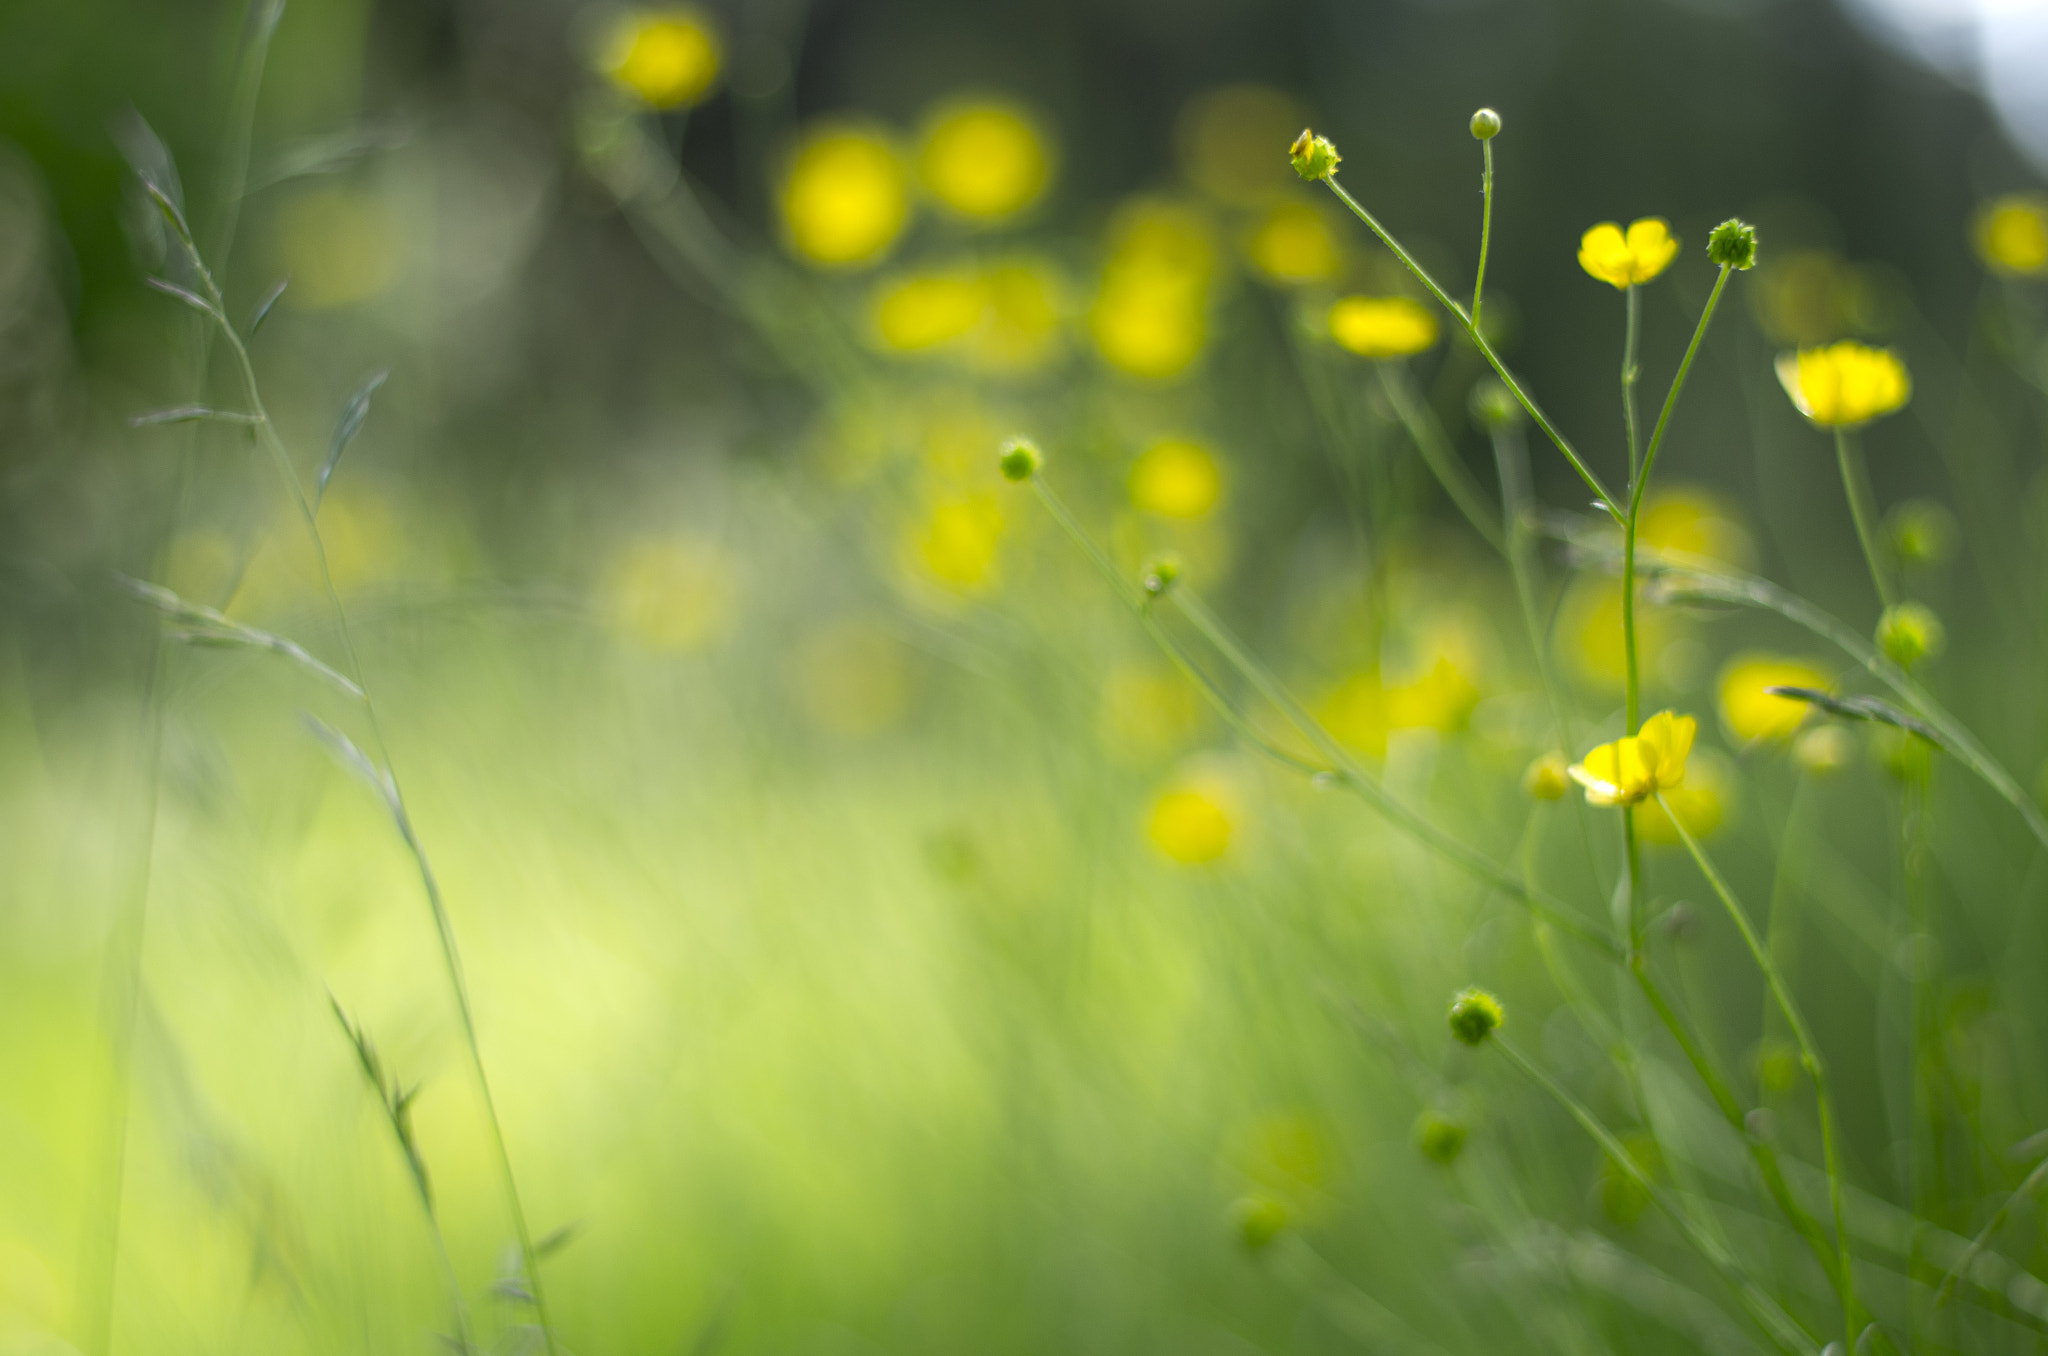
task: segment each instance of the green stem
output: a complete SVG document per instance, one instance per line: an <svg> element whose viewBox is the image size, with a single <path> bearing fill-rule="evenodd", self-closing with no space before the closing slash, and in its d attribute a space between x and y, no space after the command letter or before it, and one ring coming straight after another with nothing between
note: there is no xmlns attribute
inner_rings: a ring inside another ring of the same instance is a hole
<svg viewBox="0 0 2048 1356"><path fill-rule="evenodd" d="M1834 431L1838 465L1857 534L1881 605L1888 610L1896 603L1896 597L1883 558L1875 527L1876 513L1874 498L1861 452L1847 429L1838 426Z"/></svg>
<svg viewBox="0 0 2048 1356"><path fill-rule="evenodd" d="M1620 376L1631 491L1639 479L1639 453L1638 420L1635 391L1640 372L1638 360L1640 303L1640 294L1637 285L1632 283L1624 289L1626 311L1624 351Z"/></svg>
<svg viewBox="0 0 2048 1356"><path fill-rule="evenodd" d="M1375 363L1381 387L1400 422L1409 433L1423 459L1443 489L1483 539L1504 556L1507 550L1501 527L1492 519L1486 500L1433 415L1426 413L1410 382L1405 368L1394 362Z"/></svg>
<svg viewBox="0 0 2048 1356"><path fill-rule="evenodd" d="M1107 580L1121 601L1139 615L1154 639L1198 686L1227 721L1264 752L1296 770L1324 775L1352 790L1394 825L1429 848L1520 903L1564 933L1618 960L1621 953L1611 940L1575 917L1564 903L1530 887L1511 872L1395 799L1342 748L1181 582L1172 586L1171 596L1192 625L1262 696L1285 716L1329 764L1322 767L1282 750L1248 723L1152 615L1152 599L1124 578L1040 472L1030 481L1041 502Z"/></svg>
<svg viewBox="0 0 2048 1356"><path fill-rule="evenodd" d="M1842 1305L1846 1344L1853 1349L1861 1324L1843 1202L1844 1174L1835 1115L1825 1067L1816 1043L1779 970L1765 948L1747 914L1708 855L1659 793L1657 799L1701 872L1726 909L1763 976L1801 1052L1803 1062L1813 1082L1838 1250L1836 1280Z"/></svg>
<svg viewBox="0 0 2048 1356"><path fill-rule="evenodd" d="M1377 236L1434 298L1456 319L1500 379L1531 419L1541 428L1595 494L1601 506L1619 522L1623 516L1620 503L1520 385L1474 323L1472 318L1362 205L1341 186L1333 175L1324 181L1335 196Z"/></svg>
<svg viewBox="0 0 2048 1356"><path fill-rule="evenodd" d="M1491 138L1481 141L1484 168L1482 182L1483 207L1482 212L1482 234L1475 280L1470 320L1472 330L1477 331L1481 328L1483 290L1490 245L1490 234L1494 186L1494 172L1492 142Z"/></svg>
<svg viewBox="0 0 2048 1356"><path fill-rule="evenodd" d="M1743 1271L1728 1251L1671 1201L1667 1193L1653 1181L1616 1137L1583 1104L1510 1041L1496 1034L1491 1040L1507 1059L1558 1102L1603 1150L1616 1167L1623 1171L1672 1219L1688 1242L1720 1272L1762 1330L1782 1349L1797 1353L1810 1353L1815 1345L1810 1335Z"/></svg>
<svg viewBox="0 0 2048 1356"><path fill-rule="evenodd" d="M1932 1305L1937 1311L1952 1298L1959 1281L1968 1275L1972 1265L1988 1244L1990 1240L2007 1222L2015 1205L2032 1194L2048 1181L2048 1158L2044 1158L2002 1203L1992 1217L1972 1239L1962 1254L1948 1271L1937 1289Z"/></svg>

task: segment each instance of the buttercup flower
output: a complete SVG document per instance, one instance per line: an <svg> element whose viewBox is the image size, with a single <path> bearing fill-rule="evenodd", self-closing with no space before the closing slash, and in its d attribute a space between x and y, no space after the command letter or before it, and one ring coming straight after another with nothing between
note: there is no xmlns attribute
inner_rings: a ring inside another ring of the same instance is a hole
<svg viewBox="0 0 2048 1356"><path fill-rule="evenodd" d="M1139 509L1162 517L1194 519L1208 515L1221 496L1221 473L1215 460L1202 446L1182 439L1166 439L1154 444L1138 457L1131 469L1129 484L1131 502Z"/></svg>
<svg viewBox="0 0 2048 1356"><path fill-rule="evenodd" d="M1246 240L1245 254L1261 275L1274 282L1286 284L1326 281L1336 276L1342 264L1337 240L1323 216L1309 203L1290 200L1274 204Z"/></svg>
<svg viewBox="0 0 2048 1356"><path fill-rule="evenodd" d="M1351 296L1340 299L1331 309L1328 322L1332 337L1345 349L1368 359L1388 359L1408 356L1429 349L1439 336L1436 315L1418 302L1402 297L1378 298Z"/></svg>
<svg viewBox="0 0 2048 1356"><path fill-rule="evenodd" d="M1290 159L1297 173L1302 179L1311 181L1327 179L1334 174L1341 159L1334 145L1328 138L1316 135L1306 127L1290 148Z"/></svg>
<svg viewBox="0 0 2048 1356"><path fill-rule="evenodd" d="M1831 685L1826 675L1810 663L1751 653L1735 658L1722 671L1719 683L1719 703L1725 728L1740 742L1785 739L1795 733L1812 710L1807 703L1767 692L1770 687L1793 686L1825 691Z"/></svg>
<svg viewBox="0 0 2048 1356"><path fill-rule="evenodd" d="M2011 275L2036 275L2048 273L2048 198L2032 195L2009 195L1985 204L1975 222L1974 241L1979 257L1994 271Z"/></svg>
<svg viewBox="0 0 2048 1356"><path fill-rule="evenodd" d="M1189 865L1205 864L1220 858L1228 848L1232 831L1230 818L1218 800L1196 788L1167 791L1154 802L1147 824L1147 835L1156 849L1173 861Z"/></svg>
<svg viewBox="0 0 2048 1356"><path fill-rule="evenodd" d="M892 246L908 222L910 208L906 172L894 148L881 134L861 127L840 126L811 131L800 144L783 185L780 200L787 238L796 253L817 264L855 268L875 261Z"/></svg>
<svg viewBox="0 0 2048 1356"><path fill-rule="evenodd" d="M658 110L690 106L704 99L718 73L722 55L721 45L708 17L692 7L635 11L621 17L612 27L599 57L600 68L617 85Z"/></svg>
<svg viewBox="0 0 2048 1356"><path fill-rule="evenodd" d="M1911 381L1901 360L1888 350L1874 349L1848 340L1828 347L1802 350L1779 357L1776 373L1796 408L1812 422L1823 427L1844 427L1858 425L1901 408L1911 396Z"/></svg>
<svg viewBox="0 0 2048 1356"><path fill-rule="evenodd" d="M1052 171L1052 156L1046 140L1031 119L1012 104L992 101L950 103L938 109L929 121L918 152L917 168L924 186L945 206L963 216L991 222L1014 214L1034 203L1048 186Z"/></svg>
<svg viewBox="0 0 2048 1356"><path fill-rule="evenodd" d="M1588 803L1600 806L1624 806L1638 804L1658 792L1681 785L1696 729L1694 718L1663 711L1645 721L1638 734L1592 748L1582 762L1571 766L1568 773L1585 788Z"/></svg>
<svg viewBox="0 0 2048 1356"><path fill-rule="evenodd" d="M1666 222L1658 217L1635 220L1624 233L1618 223L1601 223L1588 230L1582 238L1578 261L1588 274L1619 289L1648 282L1660 274L1676 254L1679 243L1670 233Z"/></svg>

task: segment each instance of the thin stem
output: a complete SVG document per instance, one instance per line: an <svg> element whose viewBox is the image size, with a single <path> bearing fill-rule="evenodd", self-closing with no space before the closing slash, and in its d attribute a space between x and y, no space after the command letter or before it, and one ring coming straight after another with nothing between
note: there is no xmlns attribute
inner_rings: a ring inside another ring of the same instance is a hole
<svg viewBox="0 0 2048 1356"><path fill-rule="evenodd" d="M1813 1082L1838 1250L1836 1280L1841 1299L1846 1342L1853 1347L1861 1325L1843 1203L1844 1175L1834 1111L1824 1064L1816 1043L1781 974L1763 944L1747 914L1706 852L1659 793L1657 799L1698 867L1726 909L1762 974L1800 1050L1803 1062Z"/></svg>
<svg viewBox="0 0 2048 1356"><path fill-rule="evenodd" d="M1476 332L1481 328L1483 289L1489 252L1491 220L1493 205L1494 173L1492 139L1481 140L1483 159L1482 197L1482 234L1475 280L1470 320L1471 328Z"/></svg>
<svg viewBox="0 0 2048 1356"><path fill-rule="evenodd" d="M1268 755L1298 770L1324 775L1352 790L1390 822L1429 848L1520 903L1564 933L1618 960L1621 952L1611 940L1575 917L1564 903L1528 886L1511 872L1394 798L1341 747L1181 582L1172 587L1171 596L1194 627L1247 681L1294 725L1330 766L1322 767L1282 750L1245 720L1152 615L1152 599L1121 575L1040 472L1030 481L1041 502L1109 582L1116 595L1145 621L1148 631L1234 727Z"/></svg>
<svg viewBox="0 0 2048 1356"><path fill-rule="evenodd" d="M1640 294L1636 284L1632 283L1624 289L1626 311L1624 349L1620 377L1631 491L1640 478L1638 420L1635 391L1640 372L1638 357L1639 340Z"/></svg>
<svg viewBox="0 0 2048 1356"><path fill-rule="evenodd" d="M1883 559L1875 528L1876 510L1874 498L1861 452L1847 429L1838 426L1834 431L1838 465L1857 534L1881 605L1888 610L1896 601L1896 596Z"/></svg>
<svg viewBox="0 0 2048 1356"><path fill-rule="evenodd" d="M1524 390L1477 327L1472 318L1395 239L1366 208L1348 193L1332 175L1324 181L1336 197L1382 241L1462 327L1491 367L1531 419L1543 430L1596 496L1601 506L1620 522L1622 515L1621 504Z"/></svg>
<svg viewBox="0 0 2048 1356"><path fill-rule="evenodd" d="M1482 492L1458 457L1440 424L1425 410L1410 382L1405 368L1395 362L1374 363L1382 389L1395 413L1409 433L1423 459L1444 490L1482 538L1504 556L1507 549L1501 526L1494 521Z"/></svg>
<svg viewBox="0 0 2048 1356"><path fill-rule="evenodd" d="M1968 1275L1972 1265L1998 1231L2003 1228L2015 1206L2038 1190L2048 1179L2048 1158L2044 1158L2001 1204L1998 1209L1975 1236L1953 1266L1948 1271L1937 1289L1932 1306L1937 1311L1951 1299L1959 1281Z"/></svg>
<svg viewBox="0 0 2048 1356"><path fill-rule="evenodd" d="M1719 1271L1760 1327L1778 1345L1789 1352L1812 1352L1814 1341L1782 1307L1748 1277L1722 1245L1699 1227L1637 1163L1633 1156L1587 1107L1506 1039L1497 1034L1490 1039L1513 1064L1558 1102L1603 1150L1616 1167L1623 1171L1672 1219L1689 1243Z"/></svg>

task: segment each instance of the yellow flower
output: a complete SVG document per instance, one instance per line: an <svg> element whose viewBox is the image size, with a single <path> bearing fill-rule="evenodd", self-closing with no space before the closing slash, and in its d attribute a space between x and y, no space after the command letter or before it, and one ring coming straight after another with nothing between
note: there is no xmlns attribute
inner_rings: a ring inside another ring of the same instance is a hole
<svg viewBox="0 0 2048 1356"><path fill-rule="evenodd" d="M1132 375L1158 380L1179 376L1197 359L1206 343L1208 306L1216 251L1205 222L1190 210L1142 199L1122 209L1111 229L1112 246L1091 318L1091 326L1100 354L1112 365Z"/></svg>
<svg viewBox="0 0 2048 1356"><path fill-rule="evenodd" d="M1690 486L1675 485L1652 493L1644 503L1638 525L1639 544L1668 555L1705 559L1739 569L1748 568L1755 550L1748 531L1742 526L1736 508L1713 493Z"/></svg>
<svg viewBox="0 0 2048 1356"><path fill-rule="evenodd" d="M721 44L708 16L693 7L632 11L620 17L613 25L600 58L600 68L617 85L656 109L671 109L693 105L703 99L718 74L722 55Z"/></svg>
<svg viewBox="0 0 2048 1356"><path fill-rule="evenodd" d="M1788 739L1800 726L1812 709L1807 703L1765 692L1768 687L1793 686L1825 690L1831 685L1828 676L1810 663L1767 655L1751 654L1736 657L1723 668L1718 685L1720 713L1726 730L1739 742Z"/></svg>
<svg viewBox="0 0 2048 1356"><path fill-rule="evenodd" d="M1336 237L1323 214L1309 204L1297 201L1282 201L1271 208L1253 230L1245 244L1246 257L1261 274L1275 283L1290 284L1326 281L1336 276L1342 264Z"/></svg>
<svg viewBox="0 0 2048 1356"><path fill-rule="evenodd" d="M1582 238L1578 261L1588 274L1619 289L1650 281L1660 274L1676 254L1678 242L1669 232L1667 224L1659 217L1636 220L1624 232L1618 224L1611 222L1601 223L1588 230Z"/></svg>
<svg viewBox="0 0 2048 1356"><path fill-rule="evenodd" d="M1341 742L1377 757L1385 754L1388 730L1386 693L1378 672L1355 674L1341 683L1325 699L1320 714L1323 725Z"/></svg>
<svg viewBox="0 0 2048 1356"><path fill-rule="evenodd" d="M1416 301L1402 297L1376 298L1349 295L1332 305L1328 321L1331 335L1341 346L1358 355L1370 359L1388 359L1408 356L1429 349L1438 338L1438 322L1434 313Z"/></svg>
<svg viewBox="0 0 2048 1356"><path fill-rule="evenodd" d="M730 568L723 554L711 543L684 538L642 540L626 547L613 563L605 587L612 623L625 635L649 649L666 653L700 649L723 633L729 621L733 589Z"/></svg>
<svg viewBox="0 0 2048 1356"><path fill-rule="evenodd" d="M894 280L879 289L873 305L872 320L875 334L885 348L902 353L916 353L934 349L970 332L981 322L987 300L978 278L957 272L914 274Z"/></svg>
<svg viewBox="0 0 2048 1356"><path fill-rule="evenodd" d="M927 190L944 205L962 216L988 221L1009 217L1034 203L1044 192L1052 174L1052 157L1047 142L1033 121L1012 104L988 101L962 101L941 106L928 120L918 153L918 173Z"/></svg>
<svg viewBox="0 0 2048 1356"><path fill-rule="evenodd" d="M1566 762L1561 754L1549 752L1539 756L1530 763L1524 773L1522 783L1524 792L1534 800L1552 801L1561 799L1569 790L1570 780Z"/></svg>
<svg viewBox="0 0 2048 1356"><path fill-rule="evenodd" d="M1662 805L1653 800L1642 807L1637 816L1637 827L1646 842L1676 847L1682 841L1676 829L1681 826L1696 839L1706 839L1731 820L1739 807L1737 797L1738 782L1728 762L1707 749L1693 755L1683 785L1662 791Z"/></svg>
<svg viewBox="0 0 2048 1356"><path fill-rule="evenodd" d="M1570 767L1569 774L1585 788L1588 803L1601 806L1632 805L1642 802L1658 792L1682 785L1697 721L1664 710L1644 722L1638 734L1593 748L1581 762Z"/></svg>
<svg viewBox="0 0 2048 1356"><path fill-rule="evenodd" d="M1870 348L1848 340L1824 348L1806 349L1779 357L1776 373L1796 408L1812 422L1823 427L1855 426L1899 409L1910 398L1911 382L1902 361L1890 351Z"/></svg>
<svg viewBox="0 0 2048 1356"><path fill-rule="evenodd" d="M998 548L1006 524L993 496L977 494L959 498L945 499L933 505L925 519L914 528L911 539L914 562L927 577L953 593L972 594L983 590L992 582Z"/></svg>
<svg viewBox="0 0 2048 1356"><path fill-rule="evenodd" d="M1386 723L1389 729L1431 729L1448 733L1464 729L1480 697L1479 690L1447 656L1439 656L1429 670L1411 682L1388 689L1386 693Z"/></svg>
<svg viewBox="0 0 2048 1356"><path fill-rule="evenodd" d="M2048 273L2048 199L2037 195L2009 195L1985 204L1975 223L1974 240L1980 258L1994 271L2015 276Z"/></svg>
<svg viewBox="0 0 2048 1356"><path fill-rule="evenodd" d="M1129 487L1132 504L1141 510L1164 517L1191 519L1206 516L1215 506L1221 495L1221 474L1215 459L1200 445L1181 439L1168 439L1155 443L1137 458L1130 473Z"/></svg>
<svg viewBox="0 0 2048 1356"><path fill-rule="evenodd" d="M1191 865L1208 863L1220 858L1228 848L1232 833L1231 819L1217 799L1199 789L1180 789L1165 792L1154 802L1147 824L1147 836L1159 851L1173 861Z"/></svg>
<svg viewBox="0 0 2048 1356"><path fill-rule="evenodd" d="M854 268L874 262L893 245L907 223L910 210L906 172L893 146L881 133L864 127L841 125L811 130L799 145L784 182L780 202L787 240L793 251L819 265Z"/></svg>

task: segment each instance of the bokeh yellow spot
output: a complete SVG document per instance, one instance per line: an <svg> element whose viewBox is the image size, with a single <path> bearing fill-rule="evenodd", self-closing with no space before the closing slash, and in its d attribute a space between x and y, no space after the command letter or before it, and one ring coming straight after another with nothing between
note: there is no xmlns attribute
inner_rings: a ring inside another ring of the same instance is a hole
<svg viewBox="0 0 2048 1356"><path fill-rule="evenodd" d="M1412 298L1348 296L1333 304L1328 319L1330 334L1338 344L1361 357L1380 360L1404 357L1427 350L1438 340L1438 322L1435 314Z"/></svg>
<svg viewBox="0 0 2048 1356"><path fill-rule="evenodd" d="M1678 242L1669 232L1667 224L1659 217L1635 220L1625 231L1615 222L1600 223L1583 234L1578 260L1588 274L1619 289L1651 281L1662 272L1676 254Z"/></svg>
<svg viewBox="0 0 2048 1356"><path fill-rule="evenodd" d="M2010 275L2033 275L2048 272L2048 198L2032 194L2005 196L1986 204L1975 219L1974 242L1980 258L1991 270Z"/></svg>
<svg viewBox="0 0 2048 1356"><path fill-rule="evenodd" d="M937 500L921 521L914 525L910 540L914 562L922 575L949 591L961 594L979 593L991 585L1005 522L993 495L973 494Z"/></svg>
<svg viewBox="0 0 2048 1356"><path fill-rule="evenodd" d="M656 109L674 109L699 103L710 89L721 67L722 47L710 17L693 7L635 10L620 17L612 26L600 55L600 68L619 87Z"/></svg>
<svg viewBox="0 0 2048 1356"><path fill-rule="evenodd" d="M1254 227L1245 244L1245 254L1258 273L1278 284L1297 284L1329 281L1341 271L1342 259L1336 236L1324 215L1309 204L1298 201L1283 201L1272 206Z"/></svg>
<svg viewBox="0 0 2048 1356"><path fill-rule="evenodd" d="M1580 576L1569 585L1562 605L1558 630L1569 662L1582 678L1608 689L1621 689L1625 680L1625 651L1623 643L1621 596L1618 582L1610 577ZM1681 631L1681 617L1670 609L1649 604L1639 587L1635 617L1639 659L1644 672L1652 672Z"/></svg>
<svg viewBox="0 0 2048 1356"><path fill-rule="evenodd" d="M1091 328L1100 353L1113 367L1142 378L1167 379L1183 374L1199 356L1207 341L1209 299L1215 264L1215 245L1206 223L1192 211L1154 200L1142 200L1125 206L1111 227L1111 249L1091 318Z"/></svg>
<svg viewBox="0 0 2048 1356"><path fill-rule="evenodd" d="M844 738L866 738L895 726L908 708L913 677L905 644L872 619L841 619L823 625L804 639L797 652L796 693L799 705L812 724L827 733Z"/></svg>
<svg viewBox="0 0 2048 1356"><path fill-rule="evenodd" d="M1294 138L1305 120L1304 110L1286 94L1266 86L1234 85L1210 91L1189 102L1176 123L1176 148L1184 175L1201 191L1233 207L1255 206L1273 195L1290 190L1296 181L1282 151Z"/></svg>
<svg viewBox="0 0 2048 1356"><path fill-rule="evenodd" d="M1811 347L1849 333L1871 332L1883 326L1886 294L1880 273L1854 266L1827 251L1793 250L1782 253L1767 252L1748 291L1753 309L1766 334L1777 343Z"/></svg>
<svg viewBox="0 0 2048 1356"><path fill-rule="evenodd" d="M292 307L311 310L336 308L363 302L384 292L397 279L401 260L401 238L388 209L376 196L353 188L327 187L302 192L279 206L272 231L277 267L291 281L283 300Z"/></svg>
<svg viewBox="0 0 2048 1356"><path fill-rule="evenodd" d="M1172 861L1190 865L1205 864L1221 858L1229 848L1233 823L1217 796L1202 790L1187 788L1166 791L1154 801L1147 823L1147 837L1156 849Z"/></svg>
<svg viewBox="0 0 2048 1356"><path fill-rule="evenodd" d="M1740 743L1791 738L1813 709L1805 702L1768 693L1763 689L1776 686L1796 686L1826 691L1831 685L1829 677L1812 663L1762 654L1745 654L1732 659L1721 672L1717 688L1721 718L1730 736Z"/></svg>
<svg viewBox="0 0 2048 1356"><path fill-rule="evenodd" d="M862 126L841 124L811 129L802 139L792 159L780 195L783 223L789 248L808 261L828 267L858 267L874 263L892 247L908 223L910 212L907 172L894 146L881 132Z"/></svg>
<svg viewBox="0 0 2048 1356"><path fill-rule="evenodd" d="M1812 422L1823 427L1855 426L1900 409L1910 397L1911 381L1901 360L1892 352L1846 341L1825 348L1805 349L1779 358L1776 373L1796 408Z"/></svg>
<svg viewBox="0 0 2048 1356"><path fill-rule="evenodd" d="M1737 509L1709 491L1687 486L1674 485L1652 494L1644 504L1638 522L1638 544L1667 555L1708 561L1739 569L1748 567L1754 556L1754 542L1741 522Z"/></svg>
<svg viewBox="0 0 2048 1356"><path fill-rule="evenodd" d="M1706 840L1735 819L1739 783L1727 761L1710 750L1694 751L1685 769L1683 785L1662 790L1662 805L1654 798L1637 808L1636 827L1647 842L1676 847L1682 841L1673 825L1672 816L1696 839Z"/></svg>
<svg viewBox="0 0 2048 1356"><path fill-rule="evenodd" d="M616 630L624 637L649 650L668 654L701 650L723 635L730 620L734 586L731 567L724 553L711 543L693 537L646 538L629 544L614 559L602 585L605 609Z"/></svg>
<svg viewBox="0 0 2048 1356"><path fill-rule="evenodd" d="M1222 476L1215 458L1200 445L1183 439L1166 439L1152 445L1134 461L1128 482L1132 504L1143 511L1164 517L1188 519L1202 518L1212 511L1221 497Z"/></svg>
<svg viewBox="0 0 2048 1356"><path fill-rule="evenodd" d="M1429 729L1450 734L1464 729L1481 695L1477 686L1448 656L1439 656L1428 670L1412 681L1389 688L1386 693L1386 724L1389 730Z"/></svg>
<svg viewBox="0 0 2048 1356"><path fill-rule="evenodd" d="M1320 713L1323 724L1340 742L1376 757L1385 753L1388 730L1386 691L1377 671L1352 675L1339 683L1325 699Z"/></svg>
<svg viewBox="0 0 2048 1356"><path fill-rule="evenodd" d="M1042 367L1062 350L1062 328L1068 306L1065 284L1051 263L1030 256L992 262L983 272L980 279L986 305L982 327L972 336L971 355L977 366L992 372L1023 372Z"/></svg>
<svg viewBox="0 0 2048 1356"><path fill-rule="evenodd" d="M918 173L926 189L943 205L962 216L985 221L998 221L1022 211L1042 197L1054 169L1051 147L1035 122L1020 107L1000 101L961 101L942 106L929 117L917 155Z"/></svg>
<svg viewBox="0 0 2048 1356"><path fill-rule="evenodd" d="M964 336L981 324L987 299L979 278L962 272L918 273L894 280L879 288L872 313L874 333L884 348L902 353L917 353L934 349Z"/></svg>

